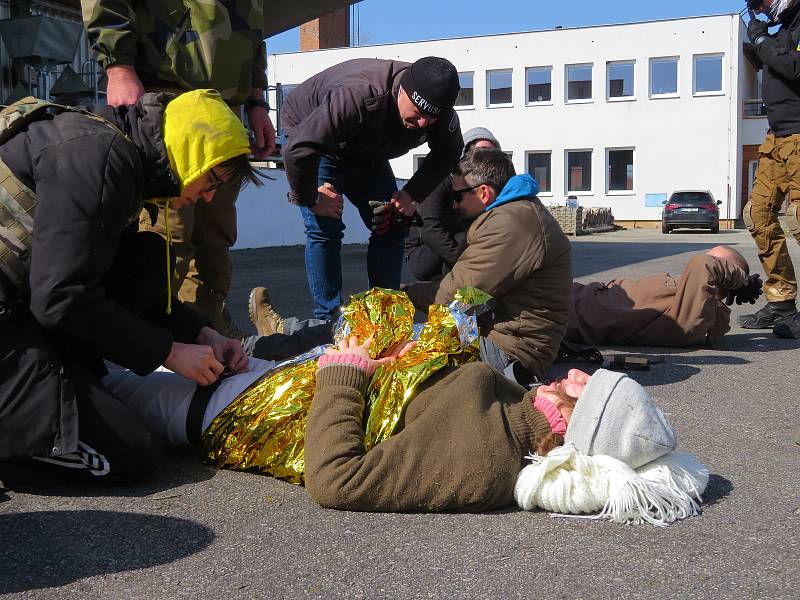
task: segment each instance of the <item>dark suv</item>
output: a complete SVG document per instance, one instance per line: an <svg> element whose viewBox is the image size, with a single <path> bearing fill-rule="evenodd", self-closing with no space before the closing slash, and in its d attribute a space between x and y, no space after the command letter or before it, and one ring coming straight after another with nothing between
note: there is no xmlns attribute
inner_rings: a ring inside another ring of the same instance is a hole
<svg viewBox="0 0 800 600"><path fill-rule="evenodd" d="M723 202L714 200L712 194L708 191L678 191L673 194L665 204L662 214L662 233L667 234L677 228L701 228L710 229L712 233L719 233L719 206Z"/></svg>

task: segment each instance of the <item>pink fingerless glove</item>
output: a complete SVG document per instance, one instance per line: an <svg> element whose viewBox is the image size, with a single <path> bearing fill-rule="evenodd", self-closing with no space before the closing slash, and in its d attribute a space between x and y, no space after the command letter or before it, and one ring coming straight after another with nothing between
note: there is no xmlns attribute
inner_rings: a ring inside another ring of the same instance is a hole
<svg viewBox="0 0 800 600"><path fill-rule="evenodd" d="M560 412L552 402L541 396L537 396L533 402L534 408L544 414L550 425L552 432L562 435L562 436L566 434L567 424Z"/></svg>
<svg viewBox="0 0 800 600"><path fill-rule="evenodd" d="M366 359L354 354L323 354L318 361L318 369L332 365L352 365L362 370L369 375L370 373L370 364Z"/></svg>

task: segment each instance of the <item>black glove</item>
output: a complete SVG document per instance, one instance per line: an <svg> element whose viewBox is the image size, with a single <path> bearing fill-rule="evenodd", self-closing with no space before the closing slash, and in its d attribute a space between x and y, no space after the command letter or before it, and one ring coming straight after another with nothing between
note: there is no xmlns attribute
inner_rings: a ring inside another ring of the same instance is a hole
<svg viewBox="0 0 800 600"><path fill-rule="evenodd" d="M496 308L497 302L495 298L490 298L483 304L470 307L465 313L469 315L475 315L479 331L487 334L492 328L494 323L495 317L494 309Z"/></svg>
<svg viewBox="0 0 800 600"><path fill-rule="evenodd" d="M372 201L367 202L372 210L372 221L371 229L379 236L385 235L391 228L408 228L413 225L420 227L422 223L421 217L417 214L411 217L403 216L390 202Z"/></svg>
<svg viewBox="0 0 800 600"><path fill-rule="evenodd" d="M748 36L751 42L756 48L768 38L768 23L762 20L753 17L748 25L747 30Z"/></svg>
<svg viewBox="0 0 800 600"><path fill-rule="evenodd" d="M763 283L759 274L749 275L747 284L739 289L733 290L729 290L726 297L725 302L728 306L732 305L735 301L738 306L745 303L755 304L762 293Z"/></svg>
<svg viewBox="0 0 800 600"><path fill-rule="evenodd" d="M368 204L372 210L371 230L380 236L385 235L389 228L391 223L392 211L392 206L389 202L375 201L369 201Z"/></svg>

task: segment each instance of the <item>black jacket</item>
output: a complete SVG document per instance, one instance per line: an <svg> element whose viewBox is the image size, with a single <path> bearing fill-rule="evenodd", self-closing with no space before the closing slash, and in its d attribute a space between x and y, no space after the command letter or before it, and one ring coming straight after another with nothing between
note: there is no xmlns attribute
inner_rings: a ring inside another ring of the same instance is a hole
<svg viewBox="0 0 800 600"><path fill-rule="evenodd" d="M112 122L132 140L133 144L108 126L82 114L65 112L33 122L0 147L0 157L19 180L33 190L37 199L33 244L30 261L30 311L42 326L62 343L81 352L107 359L141 374L150 373L167 359L173 340L193 342L206 321L176 301L171 316L164 315L158 323L148 322L106 296L102 281L109 272L123 240L123 231L138 228L138 217L145 199L174 196L179 193L179 185L169 166L162 134L163 111L168 95L146 94L137 105L115 109L100 106L88 108Z"/></svg>
<svg viewBox="0 0 800 600"><path fill-rule="evenodd" d="M312 205L317 197L317 173L320 157L325 154L347 162L370 164L378 160L384 161L404 155L411 149L428 142L430 151L421 167L404 188L416 201L422 201L456 164L461 155L463 144L458 117L452 109L431 126L423 129L405 129L395 101L400 88L400 77L410 63L376 59L354 59L329 68L302 83L287 96L282 114L288 140L283 149L286 172L290 188L290 201L300 205Z"/></svg>
<svg viewBox="0 0 800 600"><path fill-rule="evenodd" d="M426 246L441 259L442 263L450 270L466 246L465 232L466 228L459 213L454 209L452 195L452 178L448 175L422 203L418 204L417 211L421 218L423 223L421 227L411 227L405 243L406 254L423 245Z"/></svg>
<svg viewBox="0 0 800 600"><path fill-rule="evenodd" d="M784 12L781 17L782 25L776 34L771 36L758 46L756 52L765 65L762 84L762 97L766 105L770 128L775 135L780 137L800 132L800 5Z"/></svg>

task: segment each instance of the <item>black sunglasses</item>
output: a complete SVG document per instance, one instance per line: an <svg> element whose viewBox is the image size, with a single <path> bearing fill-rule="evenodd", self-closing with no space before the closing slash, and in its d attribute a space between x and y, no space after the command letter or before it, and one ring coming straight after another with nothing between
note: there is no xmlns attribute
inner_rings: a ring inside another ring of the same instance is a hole
<svg viewBox="0 0 800 600"><path fill-rule="evenodd" d="M463 194L476 189L484 184L480 183L473 186L463 188L456 190L452 190L453 203L460 203L463 199Z"/></svg>
<svg viewBox="0 0 800 600"><path fill-rule="evenodd" d="M209 170L213 180L213 183L204 190L206 192L211 192L217 190L225 184L225 181L220 178L216 173L213 167Z"/></svg>

